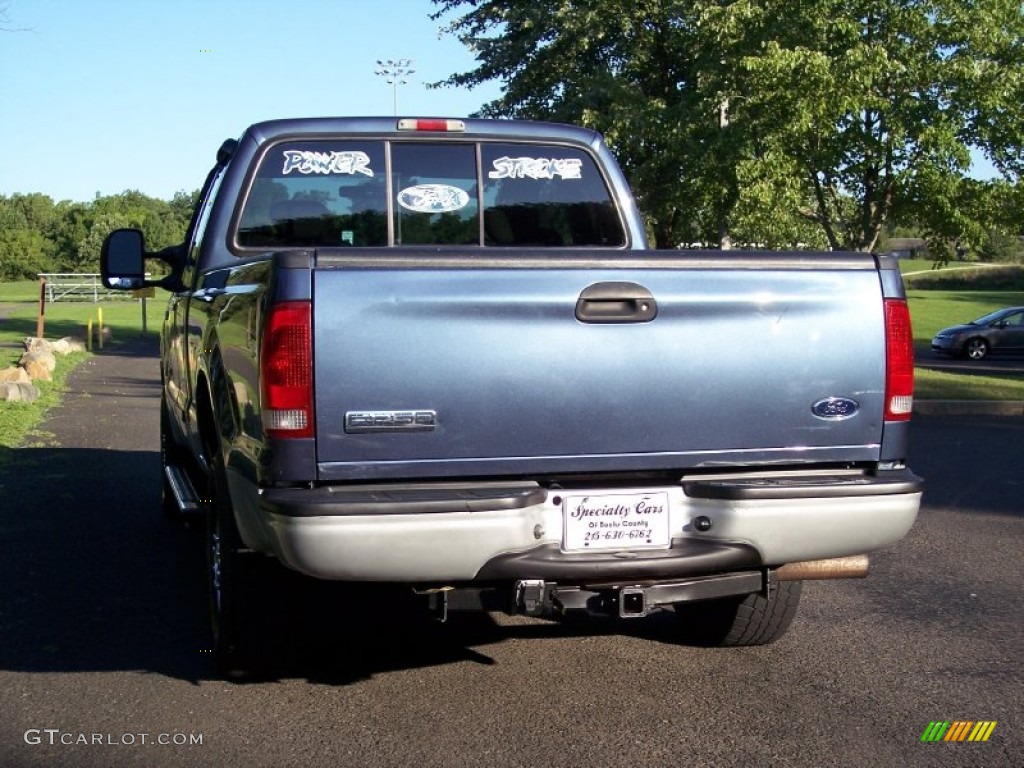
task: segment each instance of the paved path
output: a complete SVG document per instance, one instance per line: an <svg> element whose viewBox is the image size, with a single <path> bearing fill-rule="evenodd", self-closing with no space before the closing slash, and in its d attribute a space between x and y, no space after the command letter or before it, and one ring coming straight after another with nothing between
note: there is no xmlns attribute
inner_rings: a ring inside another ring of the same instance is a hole
<svg viewBox="0 0 1024 768"><path fill-rule="evenodd" d="M385 607L323 601L313 629L295 628L305 654L281 681L236 686L216 678L208 655L201 542L197 532L160 518L156 349L151 342L97 355L73 374L65 402L43 426L52 436L43 446L18 449L0 471L0 766L217 766L331 766L445 768L716 766L1024 766L1021 569L1021 482L1016 447L1024 438L1024 420L917 420L913 426L912 466L927 479L926 508L906 541L876 557L866 581L809 583L791 634L771 647L719 652L676 645L673 617L664 614L632 622L547 623L538 620L481 615L440 626L397 617ZM923 744L919 738L930 720L987 719L999 722L989 744ZM187 743L160 745L161 736Z"/></svg>

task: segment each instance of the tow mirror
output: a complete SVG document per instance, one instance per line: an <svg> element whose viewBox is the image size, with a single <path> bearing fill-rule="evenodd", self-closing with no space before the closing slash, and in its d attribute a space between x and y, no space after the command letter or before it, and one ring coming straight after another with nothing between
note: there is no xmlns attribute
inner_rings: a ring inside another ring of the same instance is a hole
<svg viewBox="0 0 1024 768"><path fill-rule="evenodd" d="M129 290L143 287L145 283L145 275L144 266L145 258L144 237L142 232L136 229L118 229L109 234L103 244L101 251L101 270L104 286L111 289Z"/></svg>

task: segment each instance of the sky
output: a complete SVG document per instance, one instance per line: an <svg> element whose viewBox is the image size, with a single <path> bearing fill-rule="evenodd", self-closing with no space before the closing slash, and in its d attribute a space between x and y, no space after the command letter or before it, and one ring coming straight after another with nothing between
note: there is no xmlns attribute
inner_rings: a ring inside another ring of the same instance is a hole
<svg viewBox="0 0 1024 768"><path fill-rule="evenodd" d="M378 60L412 58L414 72L397 88L398 110L404 116L464 117L500 95L500 85L492 82L475 89L429 89L425 86L476 66L472 54L451 35L440 33L446 20L430 20L435 5L428 0L0 0L0 67L0 195L40 192L56 200L86 201L131 189L162 199L199 188L224 138L238 137L249 124L265 119L314 116L392 115L394 91L376 72ZM990 164L977 154L972 175L987 179L995 174Z"/></svg>
<svg viewBox="0 0 1024 768"><path fill-rule="evenodd" d="M426 84L475 68L474 56L452 36L440 33L445 21L428 18L436 7L428 0L0 0L0 93L0 194L39 192L59 200L85 201L131 189L162 199L200 187L224 138L238 137L249 124L270 118L393 114L393 87L376 74L378 60L409 58L415 71L397 89L398 111L404 116L465 117L501 94L497 82L474 89L427 89Z"/></svg>

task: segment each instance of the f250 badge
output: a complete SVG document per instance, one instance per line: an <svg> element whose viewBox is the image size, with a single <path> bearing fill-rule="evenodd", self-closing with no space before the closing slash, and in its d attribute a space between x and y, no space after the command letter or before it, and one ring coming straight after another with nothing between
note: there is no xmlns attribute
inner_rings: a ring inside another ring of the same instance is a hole
<svg viewBox="0 0 1024 768"><path fill-rule="evenodd" d="M404 410L400 411L351 411L345 413L345 433L362 433L392 431L429 431L435 429L437 422L436 412L432 410Z"/></svg>
<svg viewBox="0 0 1024 768"><path fill-rule="evenodd" d="M816 402L811 408L813 415L821 419L837 421L852 418L859 410L859 403L849 398L837 397L831 397Z"/></svg>

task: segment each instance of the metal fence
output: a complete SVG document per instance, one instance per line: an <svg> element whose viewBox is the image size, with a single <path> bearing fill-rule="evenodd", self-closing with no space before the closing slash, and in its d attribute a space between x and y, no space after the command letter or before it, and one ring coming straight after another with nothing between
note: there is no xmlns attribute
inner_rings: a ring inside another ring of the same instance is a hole
<svg viewBox="0 0 1024 768"><path fill-rule="evenodd" d="M121 300L134 298L131 292L115 291L104 287L99 273L41 273L37 276L45 281L45 296L48 303L52 303L60 301L89 301L96 303L102 300Z"/></svg>

